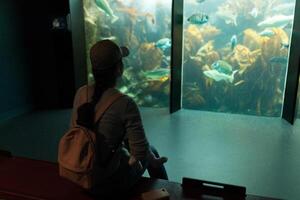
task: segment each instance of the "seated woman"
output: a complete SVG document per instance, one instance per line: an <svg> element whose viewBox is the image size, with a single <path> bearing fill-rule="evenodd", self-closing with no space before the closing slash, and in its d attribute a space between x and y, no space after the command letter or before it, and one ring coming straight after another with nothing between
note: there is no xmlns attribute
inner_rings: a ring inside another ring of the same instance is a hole
<svg viewBox="0 0 300 200"><path fill-rule="evenodd" d="M117 195L122 195L126 193L130 190L143 174L146 168L152 178L168 179L163 163L167 161L167 157L160 157L154 147L150 146L145 134L140 114L137 106L133 99L125 95L117 99L105 112L97 124L93 123L96 105L100 105L111 96L119 92L115 87L118 78L122 76L123 70L123 65L122 58L129 54L129 50L125 47L119 47L110 40L102 40L94 45L90 51L90 58L92 66L92 70L95 82L93 85L80 87L75 96L71 122L71 126L78 124L94 129L96 133L96 155L93 173L94 181L90 192L95 195L110 197ZM112 156L109 150L116 150Z"/></svg>

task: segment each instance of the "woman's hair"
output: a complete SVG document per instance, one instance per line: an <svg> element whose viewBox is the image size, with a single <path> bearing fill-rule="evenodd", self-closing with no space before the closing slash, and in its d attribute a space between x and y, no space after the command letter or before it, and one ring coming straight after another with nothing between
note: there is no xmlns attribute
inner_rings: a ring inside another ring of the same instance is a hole
<svg viewBox="0 0 300 200"><path fill-rule="evenodd" d="M77 113L77 124L83 126L87 128L92 129L94 128L94 123L95 107L98 102L102 96L103 94L107 89L115 86L118 77L117 70L116 70L118 66L122 65L122 61L120 61L120 62L111 67L104 70L101 70L93 69L93 74L95 82L95 86L94 91L92 98L92 101L90 102L85 103L78 108Z"/></svg>

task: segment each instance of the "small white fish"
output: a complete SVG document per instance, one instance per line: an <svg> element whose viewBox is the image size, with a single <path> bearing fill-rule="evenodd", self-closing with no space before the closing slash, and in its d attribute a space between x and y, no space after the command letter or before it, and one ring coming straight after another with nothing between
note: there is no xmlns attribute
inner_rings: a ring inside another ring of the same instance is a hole
<svg viewBox="0 0 300 200"><path fill-rule="evenodd" d="M116 36L111 36L107 37L101 37L101 40L116 40L117 39Z"/></svg>
<svg viewBox="0 0 300 200"><path fill-rule="evenodd" d="M234 24L232 25L237 26L237 18L238 14L234 12L233 11L228 9L224 10L219 9L216 13L217 16L225 21L226 24Z"/></svg>
<svg viewBox="0 0 300 200"><path fill-rule="evenodd" d="M229 83L233 83L234 79L234 75L238 72L238 70L234 70L231 75L228 75L224 73L220 73L220 72L214 69L212 70L208 70L203 72L204 75L218 82L219 81L224 81Z"/></svg>
<svg viewBox="0 0 300 200"><path fill-rule="evenodd" d="M283 13L281 12L292 14L293 10L294 12L295 7L295 3L282 3L284 4L280 4L272 8L274 9L271 9L275 12L279 12Z"/></svg>
<svg viewBox="0 0 300 200"><path fill-rule="evenodd" d="M274 27L272 26L279 27L283 26L293 21L294 17L294 15L277 15L270 17L259 23L258 22L258 26L269 27Z"/></svg>
<svg viewBox="0 0 300 200"><path fill-rule="evenodd" d="M258 10L255 6L249 13L253 18L257 18L258 14Z"/></svg>

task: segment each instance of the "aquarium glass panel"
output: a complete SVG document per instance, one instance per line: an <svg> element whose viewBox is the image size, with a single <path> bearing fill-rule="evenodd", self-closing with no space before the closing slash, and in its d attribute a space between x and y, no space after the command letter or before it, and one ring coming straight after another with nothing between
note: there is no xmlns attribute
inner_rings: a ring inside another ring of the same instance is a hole
<svg viewBox="0 0 300 200"><path fill-rule="evenodd" d="M288 61L288 57L294 14L295 0L185 0L184 13L184 53L183 76L183 108L205 110L209 111L269 116L280 116L282 108L284 91L284 86Z"/></svg>
<svg viewBox="0 0 300 200"><path fill-rule="evenodd" d="M297 118L300 118L300 75L299 77L298 91L297 98Z"/></svg>
<svg viewBox="0 0 300 200"><path fill-rule="evenodd" d="M112 40L121 46L127 46L130 51L130 56L124 59L125 66L122 80L119 81L118 88L123 92L132 97L140 106L159 107L167 107L169 104L170 60L171 40L171 14L172 0L84 0L84 12L86 39L87 55L90 48L96 41L107 39ZM91 65L89 59L87 59L88 65L88 78L89 82L93 82L93 77L91 73Z"/></svg>

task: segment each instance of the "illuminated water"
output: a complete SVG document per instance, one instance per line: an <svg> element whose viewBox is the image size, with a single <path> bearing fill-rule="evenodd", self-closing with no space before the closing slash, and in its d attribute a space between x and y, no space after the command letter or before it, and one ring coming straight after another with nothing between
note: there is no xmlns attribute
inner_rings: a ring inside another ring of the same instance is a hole
<svg viewBox="0 0 300 200"><path fill-rule="evenodd" d="M184 16L186 20L194 13L206 14L209 18L207 23L201 25L197 24L192 24L185 20L184 29L185 36L184 40L185 48L184 57L185 61L184 68L183 93L183 107L186 108L222 112L248 114L270 116L280 116L283 99L286 70L287 68L288 56L294 12L295 0L268 0L207 0L201 3L194 0L186 0ZM226 64L225 71L223 61L230 65L229 69Z"/></svg>
<svg viewBox="0 0 300 200"><path fill-rule="evenodd" d="M171 45L170 41L171 35L171 0L166 0L162 1L158 0L145 1L129 0L84 0L85 27L87 50L98 40L106 39L110 39L122 46L127 46L130 50L130 56L125 59L125 68L124 75L119 84L119 90L134 98L137 103L142 106L161 107L168 107L169 103L169 93L170 49ZM92 81L91 67L88 59L88 65L89 81Z"/></svg>
<svg viewBox="0 0 300 200"><path fill-rule="evenodd" d="M221 112L271 116L280 116L282 107L285 81L294 12L295 0L184 0L184 30L183 99L183 108ZM119 89L135 99L140 106L165 107L169 106L171 27L171 0L84 0L85 26L87 50L97 41L103 39L111 39L120 45L128 46L131 52L125 63L126 67L123 78L120 82ZM93 81L90 71L90 64L88 64L89 80Z"/></svg>

